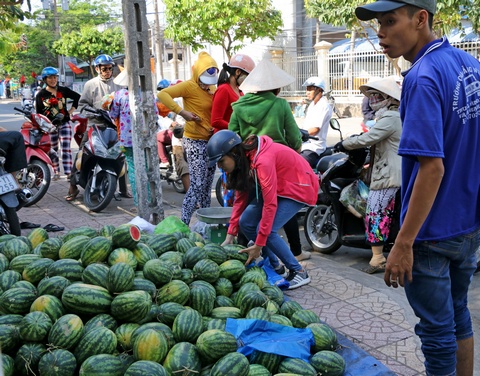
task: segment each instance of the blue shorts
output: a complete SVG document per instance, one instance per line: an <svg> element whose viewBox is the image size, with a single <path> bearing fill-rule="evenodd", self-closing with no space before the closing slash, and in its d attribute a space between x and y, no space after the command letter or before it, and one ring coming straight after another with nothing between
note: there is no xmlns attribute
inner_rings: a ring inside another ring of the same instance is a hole
<svg viewBox="0 0 480 376"><path fill-rule="evenodd" d="M425 365L428 376L439 375L455 375L457 346L456 341L472 337L473 333L470 313L467 306L467 296L470 283L477 264L475 252L480 244L480 228L471 233L443 241L435 242L424 242L414 245L413 281L405 285L406 295L414 312L421 321L415 326L415 331L422 341L422 348L425 358Z"/></svg>

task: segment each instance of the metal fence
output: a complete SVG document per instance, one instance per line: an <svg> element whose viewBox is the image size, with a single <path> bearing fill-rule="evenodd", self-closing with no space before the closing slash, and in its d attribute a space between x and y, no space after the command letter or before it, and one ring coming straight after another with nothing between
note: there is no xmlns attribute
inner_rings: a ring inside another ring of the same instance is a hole
<svg viewBox="0 0 480 376"><path fill-rule="evenodd" d="M329 81L333 96L340 99L343 98L362 97L359 86L365 83L372 77L385 77L391 75L398 75L399 73L395 68L393 62L387 58L384 53L373 51L358 51L335 53L330 53L327 55L329 75L325 78ZM314 76L319 75L318 64L318 58L315 54L293 57L285 56L278 62L283 70L296 78L294 83L282 89L281 95L285 97L294 98L300 98L305 96L305 88L302 87L303 82L310 76ZM457 42L453 42L452 45L467 52L476 58L480 58L480 39L479 41ZM399 58L397 63L401 71L408 69L410 63L402 58Z"/></svg>

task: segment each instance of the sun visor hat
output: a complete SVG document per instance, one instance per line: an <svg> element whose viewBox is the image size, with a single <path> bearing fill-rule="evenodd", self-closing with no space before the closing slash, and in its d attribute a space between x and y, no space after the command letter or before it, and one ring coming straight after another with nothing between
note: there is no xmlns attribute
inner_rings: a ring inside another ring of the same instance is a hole
<svg viewBox="0 0 480 376"><path fill-rule="evenodd" d="M356 8L355 13L358 19L365 21L370 20L376 17L378 13L383 13L392 11L406 5L412 5L422 9L426 10L433 15L436 13L436 0L400 0L396 1L388 0L377 0L376 2L370 3Z"/></svg>
<svg viewBox="0 0 480 376"><path fill-rule="evenodd" d="M202 83L208 85L216 85L218 80L218 74L217 76L218 71L216 67L213 67L209 68L201 74L199 78Z"/></svg>

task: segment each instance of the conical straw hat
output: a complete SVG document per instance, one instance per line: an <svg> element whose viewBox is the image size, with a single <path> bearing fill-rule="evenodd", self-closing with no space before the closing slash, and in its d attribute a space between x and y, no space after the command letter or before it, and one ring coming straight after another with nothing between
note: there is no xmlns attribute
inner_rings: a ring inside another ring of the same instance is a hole
<svg viewBox="0 0 480 376"><path fill-rule="evenodd" d="M268 91L284 87L294 82L295 78L291 76L287 73L268 60L263 58L255 67L240 86L240 90L246 93L251 92Z"/></svg>

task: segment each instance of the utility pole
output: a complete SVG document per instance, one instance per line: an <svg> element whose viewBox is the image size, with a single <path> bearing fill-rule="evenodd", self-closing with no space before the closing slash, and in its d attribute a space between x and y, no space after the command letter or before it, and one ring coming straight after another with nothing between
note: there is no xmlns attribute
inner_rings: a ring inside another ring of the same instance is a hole
<svg viewBox="0 0 480 376"><path fill-rule="evenodd" d="M177 44L174 40L173 43L173 54L174 72L174 77L172 77L176 79L179 77L178 68L178 53Z"/></svg>
<svg viewBox="0 0 480 376"><path fill-rule="evenodd" d="M161 31L158 12L158 0L154 0L155 23L154 27L155 33L155 54L157 67L156 72L159 72L160 77L157 76L157 83L159 80L159 78L164 78L163 65L163 32Z"/></svg>
<svg viewBox="0 0 480 376"><path fill-rule="evenodd" d="M53 12L54 18L55 32L55 36L57 40L60 38L60 29L58 16L57 5L57 1L53 0ZM65 74L63 64L63 59L62 55L57 55L59 71L60 73L60 82L63 86L65 79Z"/></svg>
<svg viewBox="0 0 480 376"><path fill-rule="evenodd" d="M135 167L135 178L137 182L137 191L139 215L144 219L154 224L164 219L164 212L162 198L162 188L160 182L160 174L158 166L159 157L158 156L156 136L157 127L156 123L155 102L150 65L149 34L149 27L146 15L146 0L122 0L122 5L125 35L124 33L126 58L125 66L128 73L129 103L131 112L133 144L133 151Z"/></svg>

